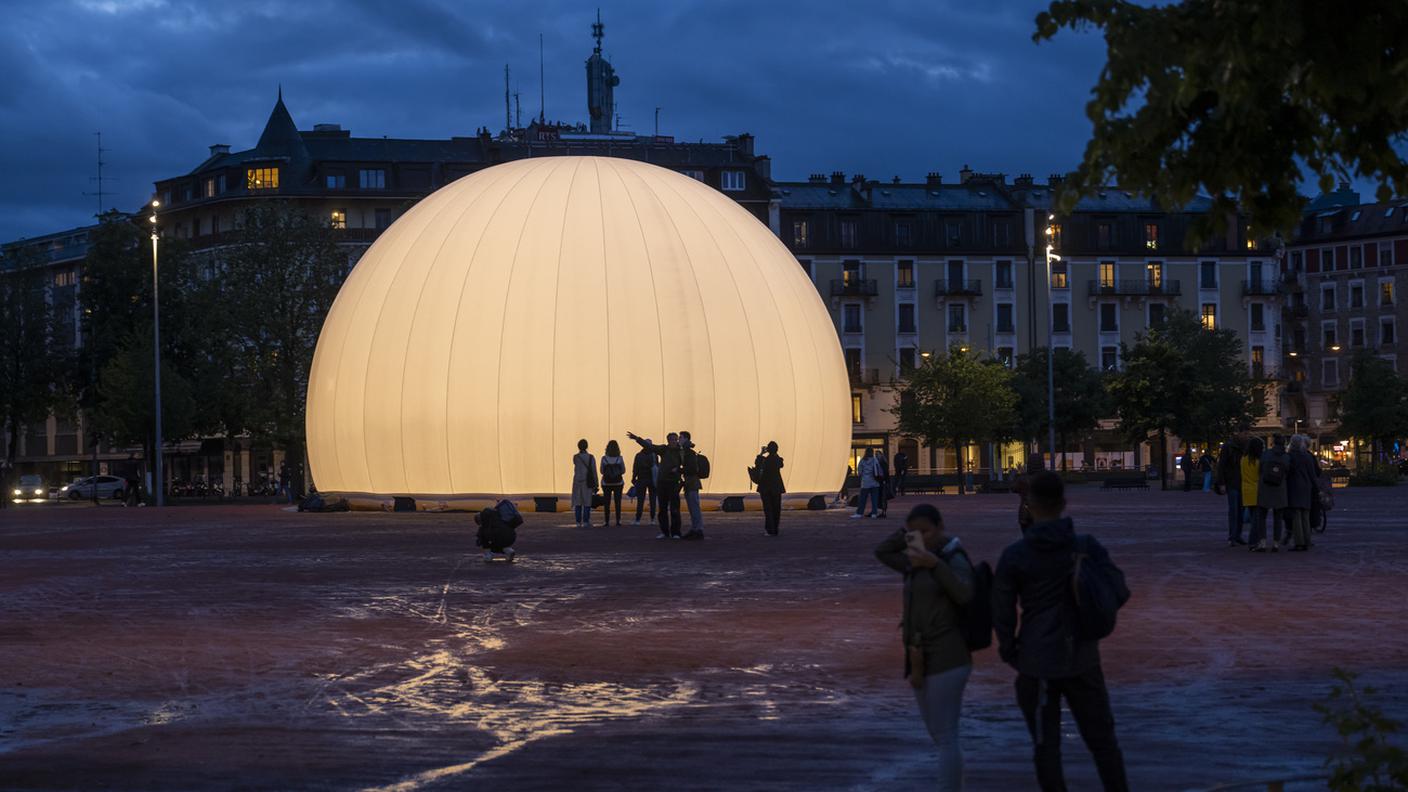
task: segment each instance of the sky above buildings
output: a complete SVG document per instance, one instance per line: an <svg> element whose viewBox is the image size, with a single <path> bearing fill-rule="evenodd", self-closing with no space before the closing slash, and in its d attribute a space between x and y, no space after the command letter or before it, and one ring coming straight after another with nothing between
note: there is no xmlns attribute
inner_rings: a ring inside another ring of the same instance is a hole
<svg viewBox="0 0 1408 792"><path fill-rule="evenodd" d="M597 4L541 0L532 3L447 0L44 0L0 0L6 22L0 33L0 102L0 241L91 223L95 210L96 131L103 132L107 205L132 210L151 195L153 181L187 172L204 159L211 144L228 143L236 151L254 146L280 86L298 127L337 122L357 136L444 138L504 127L504 64L510 64L525 123L539 107L538 35L544 40L546 118L586 122L585 69ZM606 52L622 81L615 94L623 128L651 134L660 107L660 132L684 140L717 140L726 134L752 132L759 152L772 155L775 178L804 179L811 172L860 172L871 178L917 180L933 169L954 180L960 167L1044 177L1075 166L1090 130L1083 108L1103 60L1103 42L1093 34L1063 34L1055 43L1032 43L1033 19L1045 4L1023 0L757 2L753 0L601 0Z"/></svg>

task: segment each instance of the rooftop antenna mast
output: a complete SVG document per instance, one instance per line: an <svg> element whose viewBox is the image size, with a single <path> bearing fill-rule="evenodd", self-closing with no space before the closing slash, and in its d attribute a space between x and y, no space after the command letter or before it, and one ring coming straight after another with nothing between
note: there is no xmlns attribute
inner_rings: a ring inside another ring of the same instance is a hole
<svg viewBox="0 0 1408 792"><path fill-rule="evenodd" d="M96 184L96 191L83 193L87 196L96 197L97 207L97 217L101 217L105 209L104 197L111 194L103 188L105 183L113 180L103 175L103 170L105 163L102 155L109 150L101 146L101 131L94 133L97 139L97 145L96 176L88 179Z"/></svg>
<svg viewBox="0 0 1408 792"><path fill-rule="evenodd" d="M505 130L513 130L513 121L510 102L510 67L506 63L504 68L505 90L504 96L505 102L506 123Z"/></svg>
<svg viewBox="0 0 1408 792"><path fill-rule="evenodd" d="M520 92L516 90L513 93L513 97L515 113L515 128L522 128L521 117L521 111Z"/></svg>
<svg viewBox="0 0 1408 792"><path fill-rule="evenodd" d="M661 107L657 106L654 113L654 133L655 137L659 138L659 119Z"/></svg>
<svg viewBox="0 0 1408 792"><path fill-rule="evenodd" d="M540 126L545 124L545 91L544 68L543 39L543 35L541 32L539 36L540 42L540 111L539 122Z"/></svg>

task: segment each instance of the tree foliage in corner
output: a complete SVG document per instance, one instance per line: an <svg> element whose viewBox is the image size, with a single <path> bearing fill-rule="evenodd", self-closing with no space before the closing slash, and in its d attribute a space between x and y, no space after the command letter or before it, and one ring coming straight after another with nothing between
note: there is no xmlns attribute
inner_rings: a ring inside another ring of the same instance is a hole
<svg viewBox="0 0 1408 792"><path fill-rule="evenodd" d="M1392 441L1408 435L1408 386L1389 362L1366 350L1361 350L1352 358L1349 382L1336 400L1340 431L1351 437L1369 439L1373 445L1375 462L1379 462L1379 451L1387 447Z"/></svg>
<svg viewBox="0 0 1408 792"><path fill-rule="evenodd" d="M947 354L933 355L913 372L902 387L897 405L890 410L896 416L900 433L922 439L927 446L949 445L958 452L969 444L999 441L1011 437L1017 424L1017 395L1012 386L1012 373L998 362L983 360L954 346ZM962 454L956 452L961 493L964 474Z"/></svg>
<svg viewBox="0 0 1408 792"><path fill-rule="evenodd" d="M1055 399L1055 432L1059 449L1064 451L1071 439L1081 440L1096 428L1101 417L1109 414L1103 375L1088 363L1083 353L1065 348L1057 348L1053 362ZM1014 383L1019 399L1019 426L1022 439L1040 442L1049 436L1047 349L1043 347L1022 355L1017 364Z"/></svg>
<svg viewBox="0 0 1408 792"><path fill-rule="evenodd" d="M1078 171L1065 183L1060 209L1069 213L1078 198L1116 179L1122 188L1142 192L1166 207L1185 207L1200 191L1213 197L1213 210L1198 219L1192 242L1211 237L1239 210L1248 216L1254 232L1291 231L1300 220L1305 201L1298 189L1303 167L1316 178L1322 191L1330 191L1336 180L1360 177L1378 182L1378 201L1408 193L1408 165L1393 147L1408 131L1408 2L1374 2L1346 5L1318 0L1291 0L1275 4L1195 0L1148 6L1120 0L1055 0L1036 20L1035 41L1051 39L1063 28L1102 30L1108 55L1086 109L1094 129Z"/></svg>
<svg viewBox="0 0 1408 792"><path fill-rule="evenodd" d="M1266 406L1262 385L1251 377L1241 356L1241 342L1233 331L1225 329L1206 330L1191 311L1171 311L1163 325L1139 336L1133 346L1122 346L1123 369L1110 377L1108 388L1122 430L1133 442L1141 442L1156 434L1160 441L1160 459L1167 460L1167 436L1172 433L1188 441L1210 442L1247 429L1255 419L1265 414ZM1159 464L1162 485L1167 486L1167 465Z"/></svg>

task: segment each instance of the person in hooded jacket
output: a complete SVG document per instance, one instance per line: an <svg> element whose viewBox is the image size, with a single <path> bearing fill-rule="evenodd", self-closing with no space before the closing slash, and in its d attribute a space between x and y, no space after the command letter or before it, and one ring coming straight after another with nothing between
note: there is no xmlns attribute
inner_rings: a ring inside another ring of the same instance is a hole
<svg viewBox="0 0 1408 792"><path fill-rule="evenodd" d="M1272 543L1269 548L1273 553L1279 550L1282 539L1285 511L1288 506L1287 480L1290 460L1285 448L1281 435L1273 435L1272 446L1261 453L1257 483L1256 513L1254 519L1254 540L1253 551L1263 552L1268 549L1266 542L1266 522L1269 517L1272 521Z"/></svg>
<svg viewBox="0 0 1408 792"><path fill-rule="evenodd" d="M1072 588L1077 539L1071 518L1061 516L1065 508L1064 483L1055 472L1042 472L1030 478L1026 501L1033 520L1022 539L1004 549L994 573L992 589L993 624L1000 658L1017 670L1016 690L1018 703L1032 737L1037 778L1043 792L1064 792L1066 788L1061 757L1061 701L1064 697L1082 737L1093 756L1104 790L1122 792L1129 790L1122 752L1116 739L1114 719L1100 661L1099 641L1078 638ZM1099 565L1120 592L1120 604L1129 598L1123 575L1097 540L1088 536L1084 539L1088 563Z"/></svg>
<svg viewBox="0 0 1408 792"><path fill-rule="evenodd" d="M656 518L657 501L655 479L657 463L657 456L650 449L642 448L633 459L631 484L635 491L637 501L636 508L635 524L639 526L647 503L649 504L649 516L652 523Z"/></svg>
<svg viewBox="0 0 1408 792"><path fill-rule="evenodd" d="M1308 452L1306 436L1294 435L1291 440L1286 485L1288 506L1287 510L1290 526L1291 551L1305 551L1309 549L1311 524L1310 515L1312 504L1318 497L1317 489L1318 467L1313 456Z"/></svg>
<svg viewBox="0 0 1408 792"><path fill-rule="evenodd" d="M783 459L779 454L779 445L774 441L770 441L755 459L756 483L765 514L765 533L769 536L779 535L782 495L786 492L781 471L784 465Z"/></svg>

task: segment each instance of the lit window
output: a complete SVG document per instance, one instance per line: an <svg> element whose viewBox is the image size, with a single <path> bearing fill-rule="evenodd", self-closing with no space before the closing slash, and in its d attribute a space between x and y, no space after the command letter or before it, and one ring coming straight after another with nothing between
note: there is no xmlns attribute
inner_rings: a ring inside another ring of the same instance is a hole
<svg viewBox="0 0 1408 792"><path fill-rule="evenodd" d="M746 188L746 175L744 171L728 170L722 172L722 189L726 191L744 191Z"/></svg>
<svg viewBox="0 0 1408 792"><path fill-rule="evenodd" d="M346 229L346 213L344 209L336 209L331 211L330 222L331 229Z"/></svg>
<svg viewBox="0 0 1408 792"><path fill-rule="evenodd" d="M1053 222L1049 227L1050 230L1048 243L1054 250L1059 251L1062 247L1062 225Z"/></svg>
<svg viewBox="0 0 1408 792"><path fill-rule="evenodd" d="M1115 266L1113 262L1103 262L1099 264L1099 284L1102 289L1113 289L1115 286Z"/></svg>
<svg viewBox="0 0 1408 792"><path fill-rule="evenodd" d="M326 189L345 189L345 175L340 174L328 174L325 178Z"/></svg>
<svg viewBox="0 0 1408 792"><path fill-rule="evenodd" d="M1065 262L1051 262L1051 269L1052 289L1064 289L1068 288L1068 277L1067 266Z"/></svg>
<svg viewBox="0 0 1408 792"><path fill-rule="evenodd" d="M1251 350L1251 366L1253 378L1260 379L1264 378L1264 348L1260 346L1254 346Z"/></svg>
<svg viewBox="0 0 1408 792"><path fill-rule="evenodd" d="M793 222L793 241L794 247L805 248L809 246L809 223L805 220L797 220Z"/></svg>
<svg viewBox="0 0 1408 792"><path fill-rule="evenodd" d="M1212 303L1204 303L1201 307L1201 320L1203 328L1208 330L1212 330L1216 329L1216 304Z"/></svg>
<svg viewBox="0 0 1408 792"><path fill-rule="evenodd" d="M915 284L914 279L913 260L902 260L898 262L896 284L897 288L913 288Z"/></svg>
<svg viewBox="0 0 1408 792"><path fill-rule="evenodd" d="M1150 250L1157 250L1159 246L1159 226L1155 223L1146 223L1144 227L1145 231L1145 247Z"/></svg>
<svg viewBox="0 0 1408 792"><path fill-rule="evenodd" d="M385 170L381 169L363 169L359 171L359 187L362 189L385 189Z"/></svg>
<svg viewBox="0 0 1408 792"><path fill-rule="evenodd" d="M204 180L203 187L203 197L209 198L214 196L216 193L215 189L216 183L214 178L208 178Z"/></svg>
<svg viewBox="0 0 1408 792"><path fill-rule="evenodd" d="M1101 368L1105 371L1116 371L1118 367L1118 348L1113 346L1106 346L1101 348Z"/></svg>
<svg viewBox="0 0 1408 792"><path fill-rule="evenodd" d="M260 190L277 189L279 185L279 168L253 168L247 170L247 190Z"/></svg>
<svg viewBox="0 0 1408 792"><path fill-rule="evenodd" d="M1395 304L1394 295L1394 282L1390 280L1384 280L1380 282L1380 306L1391 306Z"/></svg>
<svg viewBox="0 0 1408 792"><path fill-rule="evenodd" d="M1162 263L1149 263L1146 268L1147 273L1148 283L1152 290L1159 290L1163 287L1162 273Z"/></svg>
<svg viewBox="0 0 1408 792"><path fill-rule="evenodd" d="M853 394L851 402L852 418L854 424L859 424L863 423L862 394Z"/></svg>

